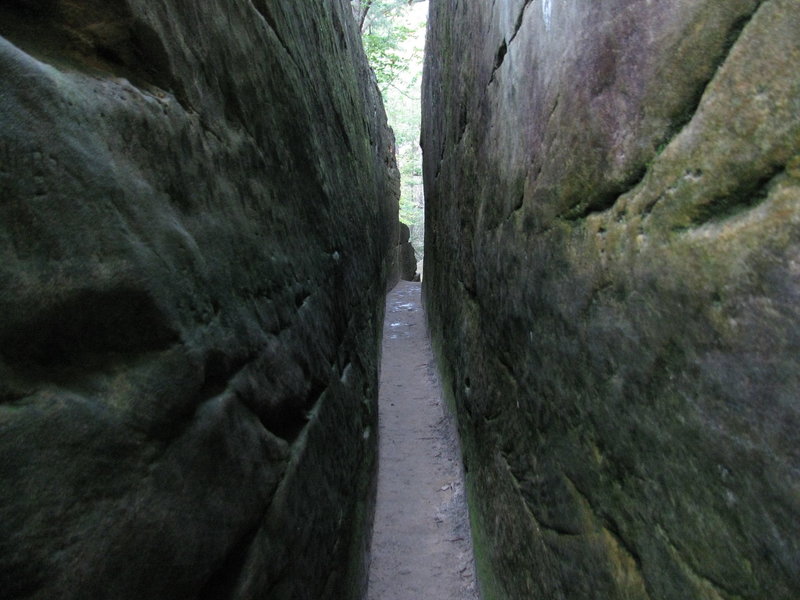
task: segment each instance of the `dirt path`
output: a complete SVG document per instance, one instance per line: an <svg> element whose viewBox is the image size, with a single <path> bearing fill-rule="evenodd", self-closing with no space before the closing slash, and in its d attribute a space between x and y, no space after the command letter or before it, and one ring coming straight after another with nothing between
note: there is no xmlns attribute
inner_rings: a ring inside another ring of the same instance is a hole
<svg viewBox="0 0 800 600"><path fill-rule="evenodd" d="M452 420L447 417L426 328L419 283L401 282L387 297L380 389L380 448L378 490L367 600L477 600L472 551L457 438Z"/></svg>

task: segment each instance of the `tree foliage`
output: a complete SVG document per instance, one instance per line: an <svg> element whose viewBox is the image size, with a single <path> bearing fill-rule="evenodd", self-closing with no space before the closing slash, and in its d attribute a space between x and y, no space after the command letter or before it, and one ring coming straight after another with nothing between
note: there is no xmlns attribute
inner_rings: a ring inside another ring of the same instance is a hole
<svg viewBox="0 0 800 600"><path fill-rule="evenodd" d="M410 57L404 53L406 42L417 32L405 24L405 17L409 7L426 0L350 0L355 18L360 27L364 48L382 91L396 82L397 78L408 68Z"/></svg>
<svg viewBox="0 0 800 600"><path fill-rule="evenodd" d="M418 145L421 118L420 93L427 2L423 0L352 0L353 13L357 23L361 23L361 30L365 51L376 76L385 103L388 119L395 133L398 163L401 176L400 220L407 224L411 231L411 240L420 258L424 255L424 204L422 180L421 150Z"/></svg>

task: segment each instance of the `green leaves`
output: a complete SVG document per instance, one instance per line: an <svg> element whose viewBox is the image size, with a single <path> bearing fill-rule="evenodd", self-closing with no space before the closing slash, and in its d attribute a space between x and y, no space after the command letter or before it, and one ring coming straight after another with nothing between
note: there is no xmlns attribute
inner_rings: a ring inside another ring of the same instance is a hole
<svg viewBox="0 0 800 600"><path fill-rule="evenodd" d="M382 91L397 80L398 76L408 68L408 58L402 47L402 43L408 39L413 31L405 27L391 28L388 32L376 26L370 30L376 33L368 32L363 34L362 38L367 55Z"/></svg>
<svg viewBox="0 0 800 600"><path fill-rule="evenodd" d="M420 91L427 7L425 0L352 0L351 4L357 22L362 22L362 38L365 50L383 96L389 122L395 133L398 165L401 176L400 220L410 226L412 242L420 259L423 253L424 217L424 203L421 172L421 151L418 144L421 116Z"/></svg>
<svg viewBox="0 0 800 600"><path fill-rule="evenodd" d="M353 4L353 9L361 23L362 38L367 56L377 78L380 88L384 93L388 86L394 84L401 75L409 69L410 64L421 60L421 56L414 56L414 48L409 49L408 41L419 32L409 22L409 6L414 3L406 0L377 0L363 1Z"/></svg>

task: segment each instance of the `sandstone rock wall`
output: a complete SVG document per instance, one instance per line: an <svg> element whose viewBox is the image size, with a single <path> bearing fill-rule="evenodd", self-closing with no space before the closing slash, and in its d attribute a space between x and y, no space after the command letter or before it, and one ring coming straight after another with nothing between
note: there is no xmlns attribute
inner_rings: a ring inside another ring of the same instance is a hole
<svg viewBox="0 0 800 600"><path fill-rule="evenodd" d="M4 598L339 599L359 596L375 464L377 361L385 286L397 242L397 181L391 135L346 1L215 0L190 2L32 0L0 3L0 535L0 595Z"/></svg>
<svg viewBox="0 0 800 600"><path fill-rule="evenodd" d="M401 222L400 225L399 244L397 249L398 255L398 263L400 279L407 281L418 281L416 252L410 241L410 231L408 226Z"/></svg>
<svg viewBox="0 0 800 600"><path fill-rule="evenodd" d="M800 597L800 215L800 15L797 0L701 0L694 2L518 0L487 2L432 2L423 95L423 145L427 213L425 291L433 334L460 419L482 584L486 599L791 599Z"/></svg>

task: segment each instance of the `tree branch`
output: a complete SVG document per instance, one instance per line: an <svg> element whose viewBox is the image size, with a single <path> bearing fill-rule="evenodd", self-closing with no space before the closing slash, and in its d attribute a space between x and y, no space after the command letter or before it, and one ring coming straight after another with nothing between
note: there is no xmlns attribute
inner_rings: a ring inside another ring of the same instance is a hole
<svg viewBox="0 0 800 600"><path fill-rule="evenodd" d="M395 77L390 81L386 82L386 87L391 87L396 91L408 99L418 102L422 99L421 98L417 98L410 95L394 84L396 77Z"/></svg>
<svg viewBox="0 0 800 600"><path fill-rule="evenodd" d="M373 0L366 0L364 3L361 14L359 22L359 29L363 34L363 29L366 18L369 11L372 5Z"/></svg>

